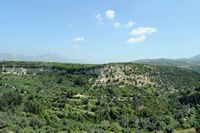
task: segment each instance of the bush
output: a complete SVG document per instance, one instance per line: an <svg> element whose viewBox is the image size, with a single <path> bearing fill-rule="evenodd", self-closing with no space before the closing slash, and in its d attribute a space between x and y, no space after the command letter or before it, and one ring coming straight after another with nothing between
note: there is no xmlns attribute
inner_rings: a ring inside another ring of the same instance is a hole
<svg viewBox="0 0 200 133"><path fill-rule="evenodd" d="M6 123L5 125L4 121L0 120L0 129L2 129L6 127Z"/></svg>
<svg viewBox="0 0 200 133"><path fill-rule="evenodd" d="M44 124L44 123L41 119L37 118L32 118L30 122L30 126L31 126L35 129L41 128Z"/></svg>
<svg viewBox="0 0 200 133"><path fill-rule="evenodd" d="M121 127L118 123L115 122L111 124L111 129L115 131L116 132L121 132L122 128Z"/></svg>
<svg viewBox="0 0 200 133"><path fill-rule="evenodd" d="M82 98L82 104L87 105L89 103L89 99L88 98L84 98L83 100Z"/></svg>
<svg viewBox="0 0 200 133"><path fill-rule="evenodd" d="M105 130L107 130L110 126L110 122L106 120L103 121L102 120L100 125L102 129L103 128Z"/></svg>
<svg viewBox="0 0 200 133"><path fill-rule="evenodd" d="M77 78L74 80L74 84L77 86L84 86L86 83L84 79L82 78Z"/></svg>
<svg viewBox="0 0 200 133"><path fill-rule="evenodd" d="M0 110L3 111L7 110L8 109L12 109L19 105L21 105L21 104L23 100L23 98L19 92L13 92L15 91L11 92L4 93L0 99Z"/></svg>
<svg viewBox="0 0 200 133"><path fill-rule="evenodd" d="M29 126L29 121L25 118L24 118L20 121L19 126L22 128L24 128Z"/></svg>
<svg viewBox="0 0 200 133"><path fill-rule="evenodd" d="M166 127L164 131L164 133L172 133L173 131L171 127Z"/></svg>
<svg viewBox="0 0 200 133"><path fill-rule="evenodd" d="M25 111L28 112L35 114L40 114L42 111L42 107L40 103L36 101L29 101L31 102L26 102L25 105Z"/></svg>

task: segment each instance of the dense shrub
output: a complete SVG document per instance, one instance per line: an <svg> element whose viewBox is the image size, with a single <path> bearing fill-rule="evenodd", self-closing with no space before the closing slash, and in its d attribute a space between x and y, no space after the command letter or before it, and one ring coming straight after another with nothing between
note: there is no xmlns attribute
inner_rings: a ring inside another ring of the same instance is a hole
<svg viewBox="0 0 200 133"><path fill-rule="evenodd" d="M0 99L0 110L2 111L6 111L8 109L12 109L16 107L17 105L21 105L23 100L23 98L21 94L18 92L12 91L10 92L4 93Z"/></svg>
<svg viewBox="0 0 200 133"><path fill-rule="evenodd" d="M82 86L86 84L86 81L82 78L78 77L80 78L76 78L74 81L74 84L78 86Z"/></svg>
<svg viewBox="0 0 200 133"><path fill-rule="evenodd" d="M41 128L44 124L44 122L40 119L36 117L34 119L33 117L30 121L30 126L31 126L35 129Z"/></svg>
<svg viewBox="0 0 200 133"><path fill-rule="evenodd" d="M32 101L27 101L25 104L25 111L28 112L35 114L40 114L42 111L42 106L40 102L34 100Z"/></svg>

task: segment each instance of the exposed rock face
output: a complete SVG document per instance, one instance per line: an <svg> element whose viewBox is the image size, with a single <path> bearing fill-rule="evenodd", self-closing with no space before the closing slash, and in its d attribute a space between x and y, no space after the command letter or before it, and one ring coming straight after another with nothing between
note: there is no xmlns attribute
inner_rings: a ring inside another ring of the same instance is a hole
<svg viewBox="0 0 200 133"><path fill-rule="evenodd" d="M15 74L20 75L31 74L35 74L43 72L51 72L51 69L37 68L25 68L18 66L9 67L3 66L2 69L2 74Z"/></svg>
<svg viewBox="0 0 200 133"><path fill-rule="evenodd" d="M99 76L94 85L95 86L105 86L109 84L109 83L118 85L120 86L129 85L144 86L148 84L150 85L154 85L155 84L152 80L151 82L151 78L148 73L138 73L137 70L138 69L137 67L133 67L124 65L106 65L102 70L102 71Z"/></svg>
<svg viewBox="0 0 200 133"><path fill-rule="evenodd" d="M112 64L93 66L83 66L75 67L72 65L68 66L50 65L42 66L44 65L16 65L10 64L12 65L7 66L4 64L0 66L0 73L5 74L15 74L19 75L30 74L36 75L34 74L45 73L70 74L78 74L95 75L95 76L90 78L89 81L94 86L92 87L101 86L105 86L114 85L122 87L128 85L132 85L140 87L154 88L158 88L164 90L165 90L166 87L171 93L175 92L177 88L179 88L180 84L187 87L189 86L191 82L196 85L196 78L199 79L200 74L189 71L182 70L174 67L161 67L150 65L133 64L125 63L124 64L116 63L117 64ZM195 78L191 77L186 77L187 73L191 75L192 73ZM182 78L180 77L185 77L184 79ZM186 81L185 78L186 78L188 79ZM179 77L178 79L176 78Z"/></svg>
<svg viewBox="0 0 200 133"><path fill-rule="evenodd" d="M104 69L102 68L92 68L94 69L84 70L84 73L88 74L99 75L103 73Z"/></svg>
<svg viewBox="0 0 200 133"><path fill-rule="evenodd" d="M15 66L11 67L5 67L3 66L2 70L2 74L16 74L23 75L27 74L27 69L23 68L16 68Z"/></svg>
<svg viewBox="0 0 200 133"><path fill-rule="evenodd" d="M53 68L49 67L37 67L31 68L33 67L29 67L11 66L3 66L1 70L2 70L2 74L15 74L19 75L32 74L37 74L45 72L54 73L65 74L69 73L76 74L87 74L98 75L98 77L99 78L95 79L95 82L93 86L105 86L109 84L113 84L121 86L128 85L144 86L148 84L151 85L155 85L155 84L151 79L151 78L148 73L138 73L138 69L137 67L133 67L126 65L106 65L99 68L95 68L85 69L70 71L63 69Z"/></svg>
<svg viewBox="0 0 200 133"><path fill-rule="evenodd" d="M50 68L38 67L39 68L35 67L35 68L28 67L12 66L13 67L9 66L3 66L0 70L2 74L15 74L19 75L32 74L36 74L46 72L64 74L71 73L75 74L79 74L83 73L85 74L100 75L102 72L102 68L92 68L90 69L76 70L68 72L70 71L63 69Z"/></svg>

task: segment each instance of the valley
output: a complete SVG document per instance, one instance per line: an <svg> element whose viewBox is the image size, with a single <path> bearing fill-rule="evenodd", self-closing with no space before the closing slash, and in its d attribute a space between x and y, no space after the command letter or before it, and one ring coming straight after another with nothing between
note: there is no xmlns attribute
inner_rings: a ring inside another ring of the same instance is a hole
<svg viewBox="0 0 200 133"><path fill-rule="evenodd" d="M131 63L115 63L99 65L81 64L43 63L45 62L4 62L0 62L0 119L0 132L60 132L58 133L67 132L130 132L140 133L147 132L160 132L167 133L190 129L195 132L199 130L200 117L199 103L200 105L200 74L190 70L167 66L147 65Z"/></svg>

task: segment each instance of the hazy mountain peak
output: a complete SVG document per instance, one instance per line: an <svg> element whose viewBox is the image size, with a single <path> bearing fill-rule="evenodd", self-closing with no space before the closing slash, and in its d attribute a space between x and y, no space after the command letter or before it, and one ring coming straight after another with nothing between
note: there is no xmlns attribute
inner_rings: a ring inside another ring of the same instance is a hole
<svg viewBox="0 0 200 133"><path fill-rule="evenodd" d="M83 63L83 61L77 59L67 58L67 57L52 53L48 53L40 55L33 56L21 55L13 55L9 53L3 53L1 54L0 55L0 61L37 61L50 62L54 62L69 63Z"/></svg>
<svg viewBox="0 0 200 133"><path fill-rule="evenodd" d="M195 56L189 59L196 61L199 61L200 63L200 55L196 55L198 56Z"/></svg>

